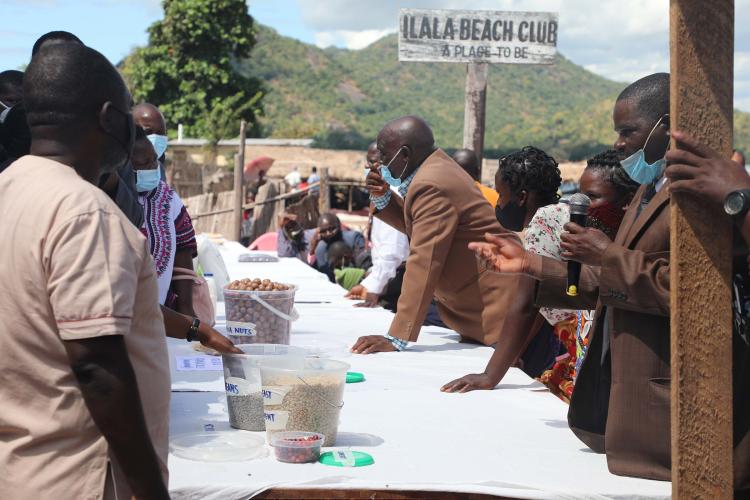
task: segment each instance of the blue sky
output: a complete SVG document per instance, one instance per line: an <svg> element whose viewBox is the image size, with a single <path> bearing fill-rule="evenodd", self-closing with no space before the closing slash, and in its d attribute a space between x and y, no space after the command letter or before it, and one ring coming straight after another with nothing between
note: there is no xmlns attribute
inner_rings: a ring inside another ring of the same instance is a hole
<svg viewBox="0 0 750 500"><path fill-rule="evenodd" d="M324 47L330 45L358 49L395 30L399 7L559 11L561 31L558 50L574 62L598 74L617 81L628 82L657 71L668 71L668 0L512 0L249 0L249 12L260 22L274 28L282 34ZM32 45L38 36L50 30L61 29L75 33L87 44L102 52L115 64L135 47L147 43L146 27L162 17L161 1L156 0L1 0L3 4L0 51L0 70L19 67L28 62ZM746 27L750 24L750 0L736 0L735 61L735 106L750 112L750 35Z"/></svg>

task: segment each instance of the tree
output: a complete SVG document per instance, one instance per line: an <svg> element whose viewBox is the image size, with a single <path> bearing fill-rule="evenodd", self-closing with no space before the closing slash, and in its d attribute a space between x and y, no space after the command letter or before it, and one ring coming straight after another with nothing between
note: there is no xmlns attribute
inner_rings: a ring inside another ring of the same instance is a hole
<svg viewBox="0 0 750 500"><path fill-rule="evenodd" d="M238 134L240 118L246 119L252 131L258 132L256 115L261 112L260 101L262 95L260 81L247 77L237 71L237 61L248 58L255 43L254 20L248 13L246 0L163 0L164 18L148 27L149 39L148 46L136 49L123 63L122 70L136 102L145 101L158 105L171 124L182 123L187 135L202 137L218 143L217 133L232 135ZM223 125L217 128L217 120Z"/></svg>

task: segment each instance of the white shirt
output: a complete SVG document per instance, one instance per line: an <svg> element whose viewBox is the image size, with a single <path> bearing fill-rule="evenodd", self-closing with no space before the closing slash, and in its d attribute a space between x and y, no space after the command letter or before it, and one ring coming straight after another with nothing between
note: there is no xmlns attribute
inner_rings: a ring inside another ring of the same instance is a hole
<svg viewBox="0 0 750 500"><path fill-rule="evenodd" d="M380 294L389 280L395 276L396 270L402 262L406 260L409 254L409 241L405 234L395 229L391 226L377 218L373 218L371 229L371 236L372 248L371 252L373 264L370 274L360 283L371 293Z"/></svg>
<svg viewBox="0 0 750 500"><path fill-rule="evenodd" d="M294 187L298 186L301 182L301 174L296 170L294 170L288 174L284 178L286 182L290 187Z"/></svg>

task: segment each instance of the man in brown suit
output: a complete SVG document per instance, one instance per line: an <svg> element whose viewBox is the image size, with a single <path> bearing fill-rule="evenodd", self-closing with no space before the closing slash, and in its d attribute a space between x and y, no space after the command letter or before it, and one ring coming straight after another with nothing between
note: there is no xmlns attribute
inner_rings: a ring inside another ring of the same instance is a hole
<svg viewBox="0 0 750 500"><path fill-rule="evenodd" d="M480 268L474 253L468 249L468 242L480 240L486 232L514 235L498 224L492 209L469 175L441 150L435 147L432 131L421 118L406 116L388 123L379 133L377 143L382 159L381 173L373 169L367 177L372 194L376 189L385 196L372 198L377 210L375 216L407 235L410 241L410 250L396 315L386 336L376 335L361 337L353 347L353 352L366 354L383 351L403 350L409 342L416 341L431 300L436 298L440 315L445 324L459 333L462 338L488 345L496 344L518 277L489 273ZM381 188L384 177L391 185L398 186L403 198Z"/></svg>
<svg viewBox="0 0 750 500"><path fill-rule="evenodd" d="M471 245L497 272L526 274L538 280L536 302L544 306L585 309L596 307L595 323L590 334L589 348L577 379L568 414L569 425L575 434L594 451L607 454L609 470L614 474L664 480L671 479L670 404L669 240L669 194L661 167L639 189L627 211L613 243L599 230L566 224L567 234L562 236L565 257L583 263L578 297L566 295L566 264L526 252L507 238L486 237L490 244L476 243ZM655 74L641 79L624 90L616 102L613 119L619 136L615 146L627 158L642 151L646 164L655 165L665 154L668 146L669 74ZM747 440L735 450L735 462L747 463L748 444ZM735 481L736 487L746 487L750 472L736 470Z"/></svg>

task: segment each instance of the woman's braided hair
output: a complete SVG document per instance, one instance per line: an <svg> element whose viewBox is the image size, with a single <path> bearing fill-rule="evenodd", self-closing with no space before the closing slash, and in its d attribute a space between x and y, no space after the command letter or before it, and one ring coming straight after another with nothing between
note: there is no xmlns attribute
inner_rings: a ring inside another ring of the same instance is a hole
<svg viewBox="0 0 750 500"><path fill-rule="evenodd" d="M640 185L631 179L620 164L621 154L614 150L607 150L588 159L586 169L590 169L599 172L605 181L609 182L617 192L619 198L621 199L636 192Z"/></svg>
<svg viewBox="0 0 750 500"><path fill-rule="evenodd" d="M504 157L499 160L499 169L497 173L501 180L507 184L512 192L516 193L522 190L533 191L539 194L542 202L546 204L556 203L559 199L558 190L562 181L558 164L555 159L539 149L532 146L527 146Z"/></svg>

